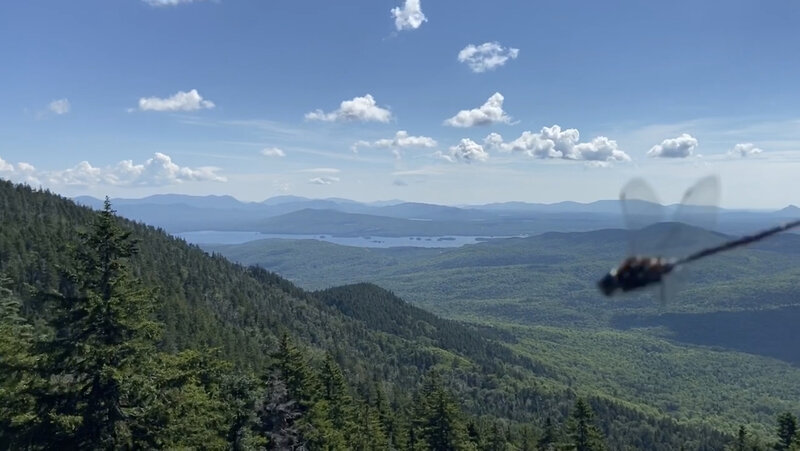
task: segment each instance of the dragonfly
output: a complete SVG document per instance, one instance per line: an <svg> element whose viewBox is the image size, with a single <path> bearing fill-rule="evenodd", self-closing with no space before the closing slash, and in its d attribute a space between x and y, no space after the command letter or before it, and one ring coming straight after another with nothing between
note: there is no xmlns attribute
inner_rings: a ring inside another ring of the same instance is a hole
<svg viewBox="0 0 800 451"><path fill-rule="evenodd" d="M642 254L635 253L623 260L620 265L612 269L596 283L599 289L606 296L638 290L660 284L662 304L667 299L666 280L685 265L716 254L750 244L791 229L800 226L800 220L794 220L757 232L701 249L679 258L660 255ZM620 198L629 228L641 225L642 218L655 217L655 212L661 208L648 184L642 179L637 178L628 183L621 191ZM712 175L700 180L686 192L679 208L707 215L711 215L715 209L719 191L718 179Z"/></svg>

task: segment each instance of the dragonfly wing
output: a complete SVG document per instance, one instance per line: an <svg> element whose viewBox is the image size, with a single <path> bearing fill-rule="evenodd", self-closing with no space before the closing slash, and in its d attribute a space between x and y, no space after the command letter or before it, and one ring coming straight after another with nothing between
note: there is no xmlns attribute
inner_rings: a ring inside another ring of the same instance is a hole
<svg viewBox="0 0 800 451"><path fill-rule="evenodd" d="M672 220L675 224L664 237L658 247L668 250L672 256L684 256L720 242L721 238L716 235L697 230L698 228L713 232L716 228L718 214L720 194L719 179L715 176L708 176L701 179L686 191L681 202L675 209Z"/></svg>
<svg viewBox="0 0 800 451"><path fill-rule="evenodd" d="M707 176L698 181L686 191L679 205L675 208L671 225L667 232L657 246L672 257L689 255L706 247L713 246L722 241L722 236L714 233L717 221L720 195L719 179L715 176ZM675 299L677 294L686 283L692 272L686 267L680 266L666 276L662 282L662 303Z"/></svg>
<svg viewBox="0 0 800 451"><path fill-rule="evenodd" d="M654 241L640 231L645 228L654 224L664 221L664 208L660 203L654 191L647 182L640 178L635 178L626 184L621 191L620 196L624 219L630 234L630 255L655 255Z"/></svg>

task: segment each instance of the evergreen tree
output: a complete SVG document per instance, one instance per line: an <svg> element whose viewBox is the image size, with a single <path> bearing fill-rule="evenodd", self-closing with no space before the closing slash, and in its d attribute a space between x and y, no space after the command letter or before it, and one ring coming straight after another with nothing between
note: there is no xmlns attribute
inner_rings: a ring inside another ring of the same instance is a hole
<svg viewBox="0 0 800 451"><path fill-rule="evenodd" d="M256 430L262 434L267 441L268 449L299 449L303 443L300 430L297 423L303 413L297 401L291 397L285 383L275 372L267 379L263 398L257 402L256 409L258 421Z"/></svg>
<svg viewBox="0 0 800 451"><path fill-rule="evenodd" d="M333 359L332 355L327 353L320 371L320 380L322 387L322 398L328 403L328 415L333 431L337 437L337 441L348 442L352 441L355 430L354 411L353 400L348 392L348 388L342 372L338 365ZM376 427L381 427L378 423Z"/></svg>
<svg viewBox="0 0 800 451"><path fill-rule="evenodd" d="M58 314L54 322L55 334L48 344L49 356L45 370L53 383L42 406L53 430L51 438L65 447L104 449L128 447L132 445L131 428L143 406L142 386L136 376L144 374L151 365L160 328L151 318L155 306L152 296L131 277L126 261L136 253L136 248L129 238L130 232L122 230L118 224L107 198L103 210L98 214L90 230L81 236L81 246L75 251L72 271L68 274L70 283L55 297Z"/></svg>
<svg viewBox="0 0 800 451"><path fill-rule="evenodd" d="M748 437L747 431L744 425L740 425L737 433L737 437L735 445L735 451L747 451L747 447Z"/></svg>
<svg viewBox="0 0 800 451"><path fill-rule="evenodd" d="M775 446L776 449L781 450L789 450L797 434L797 417L789 411L778 415L778 441Z"/></svg>
<svg viewBox="0 0 800 451"><path fill-rule="evenodd" d="M277 352L273 354L274 361L273 372L277 379L275 388L280 389L284 386L286 391L285 397L281 392L279 397L266 405L279 408L271 411L273 426L278 426L282 432L296 434L301 446L311 449L324 449L329 443L333 449L338 449L341 444L341 435L333 428L328 410L330 405L322 396L322 388L318 378L309 364L306 355L292 343L287 334L283 334ZM280 409L290 409L285 412ZM291 439L291 434L286 436Z"/></svg>
<svg viewBox="0 0 800 451"><path fill-rule="evenodd" d="M471 444L468 439L466 428L461 417L460 410L442 384L437 373L432 373L427 376L425 381L417 396L414 418L419 439L429 448L433 450L454 450L469 449Z"/></svg>
<svg viewBox="0 0 800 451"><path fill-rule="evenodd" d="M568 432L573 445L577 451L599 451L605 449L602 434L594 423L594 415L592 410L588 403L580 397L576 402L568 422Z"/></svg>
<svg viewBox="0 0 800 451"><path fill-rule="evenodd" d="M38 422L35 407L35 390L41 386L41 380L37 378L35 372L36 358L33 348L33 329L20 314L20 303L5 286L10 281L1 275L0 278L0 449L24 448L31 445L33 428Z"/></svg>
<svg viewBox="0 0 800 451"><path fill-rule="evenodd" d="M507 446L507 439L506 432L502 425L498 422L494 422L491 432L489 440L489 447L486 449L493 451L505 451Z"/></svg>
<svg viewBox="0 0 800 451"><path fill-rule="evenodd" d="M543 432L537 444L540 451L551 451L555 450L558 438L556 428L553 423L552 418L548 416L546 419Z"/></svg>

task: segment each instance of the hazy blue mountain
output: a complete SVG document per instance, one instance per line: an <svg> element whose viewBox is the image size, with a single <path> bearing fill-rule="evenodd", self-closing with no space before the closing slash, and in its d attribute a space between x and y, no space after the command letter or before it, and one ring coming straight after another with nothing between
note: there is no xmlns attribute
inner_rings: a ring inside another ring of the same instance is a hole
<svg viewBox="0 0 800 451"><path fill-rule="evenodd" d="M120 215L163 228L172 233L206 230L231 231L258 231L267 233L399 236L505 236L542 233L549 231L582 231L631 225L638 227L659 221L674 218L704 227L736 234L750 233L782 221L800 216L800 208L792 206L776 212L737 211L713 208L671 205L662 207L644 202L628 202L629 214L640 217L629 224L623 220L621 203L616 200L599 201L590 203L566 202L547 204L515 202L459 207L413 202L366 204L340 198L312 199L295 196L277 196L261 202L242 202L230 196L197 196L166 194L137 199L111 199ZM96 209L102 206L102 200L87 196L75 197L76 202Z"/></svg>

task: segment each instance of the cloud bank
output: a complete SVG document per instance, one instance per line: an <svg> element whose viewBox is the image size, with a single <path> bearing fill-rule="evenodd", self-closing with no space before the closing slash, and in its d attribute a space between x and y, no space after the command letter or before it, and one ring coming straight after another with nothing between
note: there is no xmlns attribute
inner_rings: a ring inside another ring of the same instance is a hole
<svg viewBox="0 0 800 451"><path fill-rule="evenodd" d="M218 168L212 167L191 168L180 166L172 161L171 156L158 152L141 164L136 164L131 160L124 160L113 166L101 167L92 166L88 161L83 161L72 167L62 170L37 170L34 166L27 163L21 162L14 166L0 159L0 176L14 181L32 184L41 184L67 186L91 186L102 185L125 186L160 186L176 184L186 182L203 181L226 182L226 178L217 174Z"/></svg>
<svg viewBox="0 0 800 451"><path fill-rule="evenodd" d="M537 133L525 131L515 140L505 143L502 136L496 133L491 133L483 141L488 147L507 152L519 152L535 158L546 159L554 159L577 160L594 162L631 161L630 156L619 148L617 142L603 136L596 137L589 142L580 142L580 132L576 129L562 129L558 124L550 127L544 127Z"/></svg>

